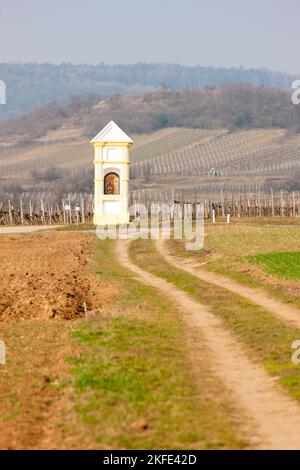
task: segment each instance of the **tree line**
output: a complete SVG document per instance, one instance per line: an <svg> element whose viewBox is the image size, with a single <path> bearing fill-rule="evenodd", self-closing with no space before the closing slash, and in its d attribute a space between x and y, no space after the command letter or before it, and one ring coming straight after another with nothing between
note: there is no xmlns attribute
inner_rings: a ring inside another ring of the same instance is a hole
<svg viewBox="0 0 300 470"><path fill-rule="evenodd" d="M242 83L257 86L277 87L283 89L289 89L293 80L299 78L283 73L264 70L237 68L218 68L198 66L194 67L172 64L152 64L138 63L130 65L110 65L106 64L92 65L76 65L65 63L59 65L30 63L24 64L0 63L0 80L5 81L7 88L7 104L0 107L0 117L6 117L10 115L32 110L53 101L59 101L67 100L72 95L99 94L105 96L116 94L126 95L152 91L159 88L163 85L173 90L215 87L225 83Z"/></svg>
<svg viewBox="0 0 300 470"><path fill-rule="evenodd" d="M68 102L62 103L55 102L20 116L1 121L0 132L0 137L18 136L18 146L32 145L37 138L66 124L81 129L83 134L88 138L92 137L113 118L128 133L136 134L147 133L167 127L178 127L212 129L227 129L231 131L254 128L285 128L293 132L300 132L300 106L292 105L290 93L276 88L257 87L241 84L226 84L219 87L214 87L207 89L199 89L175 91L164 88L155 92L139 94L128 97L117 95L106 97L95 95L72 97Z"/></svg>

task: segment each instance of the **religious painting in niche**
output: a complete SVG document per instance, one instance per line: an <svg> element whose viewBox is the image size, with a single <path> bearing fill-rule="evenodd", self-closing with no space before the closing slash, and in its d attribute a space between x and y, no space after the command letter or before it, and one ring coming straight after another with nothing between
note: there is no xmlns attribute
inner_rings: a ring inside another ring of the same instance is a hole
<svg viewBox="0 0 300 470"><path fill-rule="evenodd" d="M119 176L115 173L109 173L105 176L104 183L104 194L109 195L118 195L119 193Z"/></svg>

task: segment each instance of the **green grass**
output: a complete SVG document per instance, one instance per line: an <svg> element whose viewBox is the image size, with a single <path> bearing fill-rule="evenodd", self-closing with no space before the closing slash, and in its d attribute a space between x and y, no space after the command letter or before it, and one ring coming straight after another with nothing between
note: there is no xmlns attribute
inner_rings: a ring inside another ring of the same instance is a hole
<svg viewBox="0 0 300 470"><path fill-rule="evenodd" d="M252 263L256 264L260 266L269 274L274 275L281 278L292 280L300 280L300 252L287 252L285 253L269 253L261 254L254 256L246 257L246 260Z"/></svg>
<svg viewBox="0 0 300 470"><path fill-rule="evenodd" d="M291 363L292 342L300 338L300 331L290 327L262 308L239 296L224 289L202 281L195 276L169 265L158 253L153 243L139 240L133 243L131 249L131 257L139 266L164 279L186 292L203 304L209 307L212 312L222 319L228 327L244 344L252 358L259 361L266 367L268 372L276 377L281 385L285 387L292 396L300 401L300 367Z"/></svg>
<svg viewBox="0 0 300 470"><path fill-rule="evenodd" d="M73 335L81 345L82 351L79 358L69 358L72 365L76 395L76 408L84 423L91 428L96 442L99 447L135 449L148 449L161 448L172 449L217 448L237 449L244 446L241 436L237 437L236 418L231 420L230 404L225 400L221 382L212 375L205 352L203 354L200 376L196 378L193 373L180 312L171 304L151 288L145 286L134 279L133 274L120 266L114 254L114 241L99 242L95 248L96 270L100 275L114 283L118 283L120 294L116 304L98 318L87 322L82 322ZM147 429L139 429L140 423L144 423ZM200 388L196 381L200 381Z"/></svg>

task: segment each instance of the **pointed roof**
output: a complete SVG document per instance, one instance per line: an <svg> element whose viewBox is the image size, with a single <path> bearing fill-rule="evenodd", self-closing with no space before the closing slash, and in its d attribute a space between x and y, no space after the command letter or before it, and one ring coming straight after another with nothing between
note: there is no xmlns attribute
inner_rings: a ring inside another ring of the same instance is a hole
<svg viewBox="0 0 300 470"><path fill-rule="evenodd" d="M116 142L133 143L132 139L127 135L125 133L114 121L110 121L92 140L91 143L97 143Z"/></svg>

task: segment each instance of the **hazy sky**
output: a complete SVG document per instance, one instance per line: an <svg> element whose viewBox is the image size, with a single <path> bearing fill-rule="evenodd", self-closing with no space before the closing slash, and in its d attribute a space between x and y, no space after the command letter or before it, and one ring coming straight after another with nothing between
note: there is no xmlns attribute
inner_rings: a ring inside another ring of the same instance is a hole
<svg viewBox="0 0 300 470"><path fill-rule="evenodd" d="M300 67L298 50L300 46L300 0L104 0L0 0L0 62L45 62L58 63L65 62L94 64L104 62L108 63L163 62L210 66L267 68L295 73L300 72Z"/></svg>

